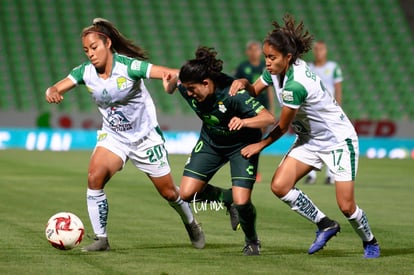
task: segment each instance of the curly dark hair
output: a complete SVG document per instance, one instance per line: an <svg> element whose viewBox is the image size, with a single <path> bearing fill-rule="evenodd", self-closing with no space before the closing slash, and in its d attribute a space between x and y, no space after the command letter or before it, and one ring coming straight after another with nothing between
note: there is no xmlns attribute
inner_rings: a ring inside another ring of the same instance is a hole
<svg viewBox="0 0 414 275"><path fill-rule="evenodd" d="M285 56L290 53L292 55L292 59L290 60L290 64L295 63L297 59L302 57L304 53L308 52L312 48L313 36L307 31L309 30L304 30L304 25L302 20L297 26L295 20L293 16L289 14L285 14L283 18L284 26L281 26L277 21L273 21L274 30L269 33L263 42L270 45L276 49L280 52Z"/></svg>
<svg viewBox="0 0 414 275"><path fill-rule="evenodd" d="M179 75L180 81L184 83L202 83L206 79L211 79L215 84L218 88L223 88L231 83L232 79L222 72L223 66L223 61L216 58L217 52L212 48L201 46L197 48L195 54L195 58L188 61L181 67Z"/></svg>

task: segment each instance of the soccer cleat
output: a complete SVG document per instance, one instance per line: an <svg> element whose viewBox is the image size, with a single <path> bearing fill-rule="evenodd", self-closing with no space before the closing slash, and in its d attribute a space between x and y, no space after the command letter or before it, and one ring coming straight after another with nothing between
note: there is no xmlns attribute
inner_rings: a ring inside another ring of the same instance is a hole
<svg viewBox="0 0 414 275"><path fill-rule="evenodd" d="M315 184L316 182L316 178L310 177L312 176L307 176L304 183L307 184Z"/></svg>
<svg viewBox="0 0 414 275"><path fill-rule="evenodd" d="M340 226L335 220L333 225L322 230L318 230L316 233L316 238L314 242L313 242L308 251L309 254L313 254L322 249L330 239L334 236L339 232L340 232Z"/></svg>
<svg viewBox="0 0 414 275"><path fill-rule="evenodd" d="M376 244L364 244L364 258L378 258L380 255L380 247L378 243L374 243Z"/></svg>
<svg viewBox="0 0 414 275"><path fill-rule="evenodd" d="M91 244L87 246L82 248L81 251L86 252L104 251L108 251L110 250L110 246L107 237L100 237L94 236L96 237L93 237L94 242Z"/></svg>
<svg viewBox="0 0 414 275"><path fill-rule="evenodd" d="M333 178L329 176L327 178L326 176L325 183L325 184L330 185L334 184L335 182Z"/></svg>
<svg viewBox="0 0 414 275"><path fill-rule="evenodd" d="M261 244L259 240L254 241L246 242L246 243L243 249L243 254L246 256L253 256L260 255L260 252Z"/></svg>
<svg viewBox="0 0 414 275"><path fill-rule="evenodd" d="M187 231L192 244L195 248L201 249L204 248L205 244L205 237L203 232L201 228L201 225L196 222L196 220L193 220L193 222L189 224L185 224L185 227Z"/></svg>
<svg viewBox="0 0 414 275"><path fill-rule="evenodd" d="M240 228L240 224L238 214L238 212L234 205L235 204L227 204L225 205L227 209L227 213L230 217L230 221L232 229L235 231L239 229Z"/></svg>

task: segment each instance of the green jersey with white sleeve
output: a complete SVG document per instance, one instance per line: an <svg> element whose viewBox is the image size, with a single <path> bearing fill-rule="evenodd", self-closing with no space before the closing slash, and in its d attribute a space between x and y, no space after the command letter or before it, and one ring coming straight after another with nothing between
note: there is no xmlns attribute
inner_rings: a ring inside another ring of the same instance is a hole
<svg viewBox="0 0 414 275"><path fill-rule="evenodd" d="M313 63L308 63L309 66L311 70L317 74L321 79L327 89L331 94L331 95L335 96L335 84L343 81L343 77L341 68L339 66L336 62L332 61L327 61L324 65L320 66L315 66L315 64Z"/></svg>
<svg viewBox="0 0 414 275"><path fill-rule="evenodd" d="M142 79L149 78L152 64L122 55L114 53L113 58L113 66L111 76L106 79L100 78L95 68L90 62L86 62L75 68L71 72L68 76L76 85L85 85L103 117L103 121L102 130L110 134L119 141L127 143L134 143L146 136L158 125L154 103Z"/></svg>
<svg viewBox="0 0 414 275"><path fill-rule="evenodd" d="M261 81L267 86L274 85L276 96L281 106L286 106L298 110L297 114L292 123L292 125L298 137L298 141L308 149L314 151L322 151L339 143L350 137L355 137L356 133L354 128L350 121L342 109L331 95L326 89L320 78L315 73L310 70L305 61L298 59L296 63L290 66L283 79L278 75L271 75L267 70L262 74Z"/></svg>

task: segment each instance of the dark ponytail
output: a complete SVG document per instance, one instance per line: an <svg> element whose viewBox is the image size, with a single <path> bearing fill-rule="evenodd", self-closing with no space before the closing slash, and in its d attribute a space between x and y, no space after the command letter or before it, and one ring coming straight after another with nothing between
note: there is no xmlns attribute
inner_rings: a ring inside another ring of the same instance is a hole
<svg viewBox="0 0 414 275"><path fill-rule="evenodd" d="M82 32L81 37L83 37L90 33L94 33L98 34L105 44L108 38L112 41L112 51L124 55L142 60L148 59L147 53L140 47L134 44L134 42L128 39L120 33L118 29L109 21L105 19L101 18L95 18L93 21L93 25L85 28Z"/></svg>
<svg viewBox="0 0 414 275"><path fill-rule="evenodd" d="M270 45L280 52L285 56L290 53L292 56L290 63L291 64L295 63L297 59L302 57L304 53L308 52L312 47L313 36L306 30L304 32L304 25L302 20L296 27L295 24L295 20L292 15L287 14L283 17L284 27L275 21L271 24L274 26L274 30L268 34L264 41L266 43Z"/></svg>

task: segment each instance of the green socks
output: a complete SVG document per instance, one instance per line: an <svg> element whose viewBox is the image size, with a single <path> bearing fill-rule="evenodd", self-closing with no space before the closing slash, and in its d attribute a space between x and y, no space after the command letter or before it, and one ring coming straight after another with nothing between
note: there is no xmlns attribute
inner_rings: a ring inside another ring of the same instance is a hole
<svg viewBox="0 0 414 275"><path fill-rule="evenodd" d="M249 203L242 205L234 205L238 212L239 217L239 221L242 229L245 234L245 238L246 242L250 242L257 241L258 239L256 229L256 210L254 206L250 201Z"/></svg>
<svg viewBox="0 0 414 275"><path fill-rule="evenodd" d="M226 205L231 205L233 201L232 196L232 190L230 189L225 189L208 184L207 184L203 191L202 192L197 194L195 198L197 202L198 201L205 201L209 202L214 201L222 202Z"/></svg>

